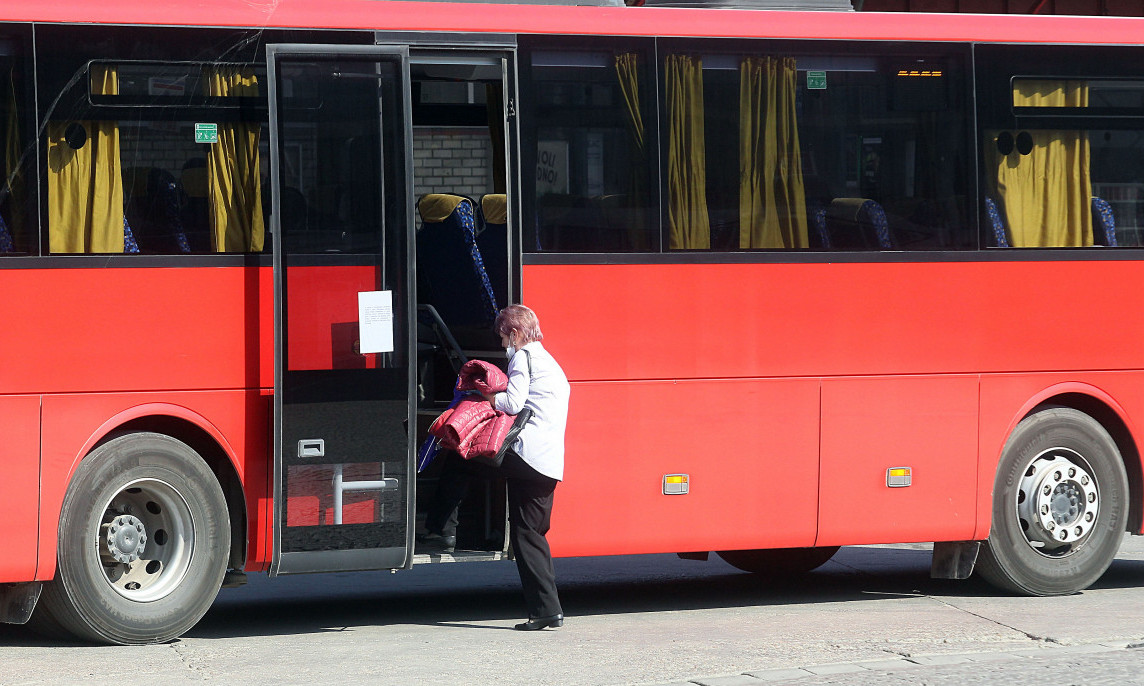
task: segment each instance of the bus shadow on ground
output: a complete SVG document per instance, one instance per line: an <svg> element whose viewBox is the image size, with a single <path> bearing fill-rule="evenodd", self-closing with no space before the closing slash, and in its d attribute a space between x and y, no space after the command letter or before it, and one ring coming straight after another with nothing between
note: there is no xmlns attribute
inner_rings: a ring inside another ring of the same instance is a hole
<svg viewBox="0 0 1144 686"><path fill-rule="evenodd" d="M598 560L557 560L562 605L569 617L727 608L872 601L896 597L1013 597L976 576L962 581L929 578L930 551L850 548L842 550L836 558L816 571L786 580L767 579L733 569L720 561L684 562L667 573L647 569L625 574L620 563L597 569ZM463 573L437 587L387 588L388 575L343 596L321 598L295 596L215 607L188 636L198 638L222 638L245 635L271 635L337 631L353 626L402 624L464 626L502 630L523 617L523 605L515 572L510 563L500 583L492 586L478 578L475 588L466 588ZM1144 581L1144 560L1117 560L1092 589L1097 590L1139 587Z"/></svg>
<svg viewBox="0 0 1144 686"><path fill-rule="evenodd" d="M1100 579L1089 588L1094 590L1139 588L1144 582L1144 560L1129 560L1119 559L1113 561L1112 565Z"/></svg>
<svg viewBox="0 0 1144 686"><path fill-rule="evenodd" d="M929 579L929 550L843 549L835 559L813 572L795 578L776 580L738 571L714 557L708 562L665 560L662 568L642 562L640 557L556 560L562 605L569 617L759 606L851 602L883 600L888 597L1004 595L983 582ZM452 574L406 584L398 575L359 574L319 575L303 587L302 576L286 580L299 588L273 590L280 580L259 580L259 592L246 599L237 596L217 604L186 637L202 639L333 632L352 627L402 624L464 626L501 629L523 617L523 605L514 566L502 563L494 576L482 568L468 578L463 565L453 565ZM624 569L627 561L637 569ZM417 569L403 574L418 575Z"/></svg>

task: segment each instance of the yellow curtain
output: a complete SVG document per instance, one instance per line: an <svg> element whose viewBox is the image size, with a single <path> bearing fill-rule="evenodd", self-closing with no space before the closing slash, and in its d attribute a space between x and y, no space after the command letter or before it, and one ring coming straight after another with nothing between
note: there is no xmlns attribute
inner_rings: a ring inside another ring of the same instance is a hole
<svg viewBox="0 0 1144 686"><path fill-rule="evenodd" d="M123 188L120 161L119 129L116 122L53 122L48 124L48 192L49 248L52 253L123 253L124 247ZM119 92L116 67L92 65L91 70L91 93L98 95L114 95ZM64 139L69 126L83 128L86 138L78 149L73 149Z"/></svg>
<svg viewBox="0 0 1144 686"><path fill-rule="evenodd" d="M647 167L646 161L645 132L640 101L639 84L639 65L637 53L623 53L615 56L615 68L618 82L628 113L628 127L632 137L632 162L629 166L631 173L629 206L642 205L646 192L645 176ZM642 210L631 213L627 229L628 237L632 248L636 250L645 250L649 247L644 225L644 214Z"/></svg>
<svg viewBox="0 0 1144 686"><path fill-rule="evenodd" d="M1032 151L1022 155L1020 141L1008 155L1002 155L995 144L1000 131L986 136L986 155L999 197L1003 202L1006 223L1015 247L1079 247L1093 245L1091 209L1090 147L1086 132L1070 131L1011 132L1015 138L1026 132L1032 137ZM1026 80L1015 83L1013 101L1014 106L1083 107L1088 106L1088 89L1085 81Z"/></svg>
<svg viewBox="0 0 1144 686"><path fill-rule="evenodd" d="M262 206L259 149L260 125L245 123L224 123L218 125L218 142L211 145L207 160L210 208L210 224L215 250L219 252L262 252L264 245L264 226ZM212 68L205 75L208 95L230 97L257 96L259 91L257 80L252 69Z"/></svg>
<svg viewBox="0 0 1144 686"><path fill-rule="evenodd" d="M751 57L741 62L740 71L740 248L808 248L807 220L795 104L797 75L795 59L791 58Z"/></svg>
<svg viewBox="0 0 1144 686"><path fill-rule="evenodd" d="M636 146L642 153L645 149L645 132L640 105L639 88L638 53L623 53L615 56L615 68L622 95L624 99L629 115L629 126Z"/></svg>
<svg viewBox="0 0 1144 686"><path fill-rule="evenodd" d="M670 55L666 57L665 72L669 127L668 175L669 187L669 249L708 249L710 245L710 227L706 198L706 183L702 66L701 59L686 55Z"/></svg>

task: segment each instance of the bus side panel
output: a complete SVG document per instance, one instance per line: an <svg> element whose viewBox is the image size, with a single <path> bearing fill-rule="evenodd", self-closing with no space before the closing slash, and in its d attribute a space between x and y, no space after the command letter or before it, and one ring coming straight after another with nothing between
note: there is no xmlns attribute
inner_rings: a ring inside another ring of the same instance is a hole
<svg viewBox="0 0 1144 686"><path fill-rule="evenodd" d="M21 335L4 336L0 343L0 359L35 363L7 365L3 381L5 393L65 393L183 389L251 388L273 386L273 336L270 268L244 267L195 268L94 268L5 270L6 291L13 294L0 308L6 321L20 321L24 326Z"/></svg>
<svg viewBox="0 0 1144 686"><path fill-rule="evenodd" d="M816 379L747 380L588 382L572 384L564 482L558 487L550 537L554 555L565 556L674 552L813 545L816 527L819 383ZM688 476L688 493L664 495L664 476L680 474Z"/></svg>
<svg viewBox="0 0 1144 686"><path fill-rule="evenodd" d="M1111 261L757 264L525 265L523 273L523 302L537 310L550 347L573 381L672 378L812 377L964 374L1144 368L1144 317L1144 288L1109 288L1107 284L1137 284L1144 276L1144 261Z"/></svg>
<svg viewBox="0 0 1144 686"><path fill-rule="evenodd" d="M971 539L975 528L977 471L978 377L974 376L827 379L823 381L820 524L817 546ZM887 469L901 467L911 469L911 485L903 487L889 487Z"/></svg>
<svg viewBox="0 0 1144 686"><path fill-rule="evenodd" d="M39 499L40 437L39 432L40 396L0 396L0 434L5 442L0 457L0 520L3 524L1 538L3 547L0 553L0 583L32 581L35 577L37 550L36 524L39 512Z"/></svg>
<svg viewBox="0 0 1144 686"><path fill-rule="evenodd" d="M986 375L981 380L981 409L978 489L982 495L978 503L978 528L974 539L987 539L991 527L992 495L998 463L1009 435L1024 416L1038 405L1055 396L1067 393L1078 393L1093 397L1109 406L1119 414L1136 444L1137 452L1142 453L1141 431L1144 427L1144 372L1092 372L1088 373L1023 375ZM1138 468L1135 474L1129 473L1129 482L1144 483L1144 474Z"/></svg>
<svg viewBox="0 0 1144 686"><path fill-rule="evenodd" d="M36 579L47 580L55 575L57 535L61 506L71 478L82 457L95 442L127 421L141 417L167 414L194 421L216 437L231 457L245 493L248 525L248 570L265 569L265 557L269 548L269 524L262 519L271 498L268 488L269 395L239 391L218 391L120 394L59 395L43 397L43 431L41 505L39 520L39 562Z"/></svg>

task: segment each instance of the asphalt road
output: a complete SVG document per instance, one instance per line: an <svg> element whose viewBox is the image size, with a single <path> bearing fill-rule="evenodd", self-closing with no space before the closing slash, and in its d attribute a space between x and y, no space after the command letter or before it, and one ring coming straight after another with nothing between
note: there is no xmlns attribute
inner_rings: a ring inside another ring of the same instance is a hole
<svg viewBox="0 0 1144 686"><path fill-rule="evenodd" d="M998 592L980 581L929 580L929 545L843 548L830 563L794 583L771 586L716 559L702 563L664 555L556 560L558 580L568 620L563 629L525 633L510 630L523 613L515 567L509 562L424 565L407 572L312 575L273 579L254 574L246 587L223 590L209 614L182 639L165 645L133 647L69 645L40 638L21 627L0 624L0 684L81 683L123 681L134 683L323 683L650 684L698 683L714 686L773 683L816 684L1008 684L1026 678L1053 684L1144 683L1144 604L1144 537L1127 538L1117 562L1091 590L1063 598L1022 598Z"/></svg>

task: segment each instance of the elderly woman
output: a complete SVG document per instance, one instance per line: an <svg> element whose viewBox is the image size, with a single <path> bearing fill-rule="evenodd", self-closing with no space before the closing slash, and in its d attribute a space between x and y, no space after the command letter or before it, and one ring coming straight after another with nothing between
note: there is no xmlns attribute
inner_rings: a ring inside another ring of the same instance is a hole
<svg viewBox="0 0 1144 686"><path fill-rule="evenodd" d="M495 409L514 415L526 407L532 411L531 416L505 454L500 470L507 480L511 542L529 614L529 621L515 625L517 630L533 630L563 626L563 616L557 592L550 549L545 536L549 529L554 490L563 477L564 443L570 387L562 368L540 343L543 337L536 314L524 305L510 305L498 314L494 326L509 359L507 392L486 396Z"/></svg>
<svg viewBox="0 0 1144 686"><path fill-rule="evenodd" d="M508 488L510 537L529 613L529 621L514 626L521 631L563 626L563 617L556 587L550 549L545 536L548 531L555 487L563 477L564 439L570 389L565 373L540 342L543 337L535 313L523 305L511 305L498 314L494 326L508 357L508 384L505 392L484 396L496 410L517 416L527 407L532 413L520 417L514 426L515 438L510 435L501 451L503 458L495 474L506 479ZM492 468L481 464L471 465L454 453L449 453L425 521L426 533L417 535L418 551L454 552L459 507L467 492L471 478L491 476ZM521 428L518 423L526 416L527 420Z"/></svg>

